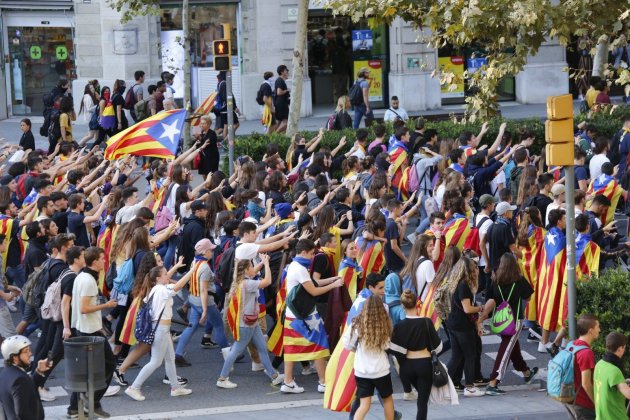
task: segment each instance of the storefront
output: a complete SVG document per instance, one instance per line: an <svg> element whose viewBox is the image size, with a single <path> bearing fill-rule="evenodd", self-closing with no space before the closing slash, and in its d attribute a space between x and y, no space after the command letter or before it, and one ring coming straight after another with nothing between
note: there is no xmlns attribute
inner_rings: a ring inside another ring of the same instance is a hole
<svg viewBox="0 0 630 420"><path fill-rule="evenodd" d="M191 41L190 55L191 59L192 106L195 107L209 95L216 90L218 72L213 69L213 40L226 39L231 40L233 89L237 106L242 105L241 84L241 66L239 46L239 1L223 1L219 2L211 0L201 1L191 0L189 8L189 30ZM185 53L181 43L183 33L182 26L182 14L181 1L161 0L161 54L163 70L172 72L176 75L174 85L176 98L183 99L184 85L183 68Z"/></svg>
<svg viewBox="0 0 630 420"><path fill-rule="evenodd" d="M60 78L71 80L76 78L75 58L73 39L74 18L71 11L72 1L0 1L0 8L2 15L0 21L0 30L2 34L2 44L0 49L2 53L5 79L7 108L10 115L41 115L43 110L42 96L54 87Z"/></svg>

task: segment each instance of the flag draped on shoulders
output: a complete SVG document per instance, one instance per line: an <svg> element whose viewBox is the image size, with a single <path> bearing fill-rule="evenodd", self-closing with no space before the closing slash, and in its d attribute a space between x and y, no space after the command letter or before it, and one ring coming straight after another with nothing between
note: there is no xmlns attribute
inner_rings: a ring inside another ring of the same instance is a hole
<svg viewBox="0 0 630 420"><path fill-rule="evenodd" d="M284 314L286 306L286 299L287 295L286 286L286 278L288 266L285 266L282 272L278 289L276 296L276 323L268 340L267 344L268 350L277 356L281 357L283 353L283 338L284 318Z"/></svg>
<svg viewBox="0 0 630 420"><path fill-rule="evenodd" d="M235 341L239 341L240 337L240 323L242 307L242 287L239 286L235 288L233 292L230 296L229 301L227 312L227 319L228 325L233 336Z"/></svg>
<svg viewBox="0 0 630 420"><path fill-rule="evenodd" d="M397 140L390 146L389 152L391 165L389 169L392 175L392 186L396 188L401 195L405 192L407 192L408 178L408 170L405 178L405 169L407 165L408 155L408 149L406 144L401 141Z"/></svg>
<svg viewBox="0 0 630 420"><path fill-rule="evenodd" d="M107 142L107 146L104 157L109 160L115 160L127 155L146 156L173 159L177 152L186 114L185 109L178 109L161 112L145 119L113 136Z"/></svg>
<svg viewBox="0 0 630 420"><path fill-rule="evenodd" d="M354 374L354 363L355 353L345 348L342 338L335 348L326 368L325 381L327 385L324 396L324 408L334 411L341 412L349 412L353 400L356 392L356 384ZM358 295L353 304L349 312L346 320L344 334L349 334L349 327L356 316L360 314L366 301L373 294L367 289L363 289Z"/></svg>
<svg viewBox="0 0 630 420"><path fill-rule="evenodd" d="M356 261L346 257L341 261L339 268L338 274L343 280L345 285L348 290L351 300L354 302L357 296L358 290L359 280L362 275L362 269L360 265Z"/></svg>
<svg viewBox="0 0 630 420"><path fill-rule="evenodd" d="M431 319L436 330L441 326L442 321L435 309L435 303L434 299L438 286L437 282L432 282L428 288L427 294L424 301L420 303L420 298L418 298L418 315L421 317L425 317Z"/></svg>
<svg viewBox="0 0 630 420"><path fill-rule="evenodd" d="M377 240L371 240L369 241L361 237L356 241L359 251L357 259L362 269L362 271L360 279L359 290L363 289L367 275L371 273L381 273L385 265L385 258L383 244Z"/></svg>
<svg viewBox="0 0 630 420"><path fill-rule="evenodd" d="M584 279L589 276L598 274L601 250L599 246L591 240L591 234L579 234L576 240L576 277L579 279Z"/></svg>
<svg viewBox="0 0 630 420"><path fill-rule="evenodd" d="M566 238L562 231L557 227L553 227L546 233L544 244L544 260L541 268L537 311L538 315L538 320L543 329L550 331L555 331L562 327L564 322L562 308L566 292L565 278L566 266Z"/></svg>
<svg viewBox="0 0 630 420"><path fill-rule="evenodd" d="M462 251L466 239L470 231L470 225L468 220L465 215L455 213L452 218L448 220L444 226L443 235L445 242L445 248L452 246L456 246L461 251Z"/></svg>
<svg viewBox="0 0 630 420"><path fill-rule="evenodd" d="M522 254L522 256L519 260L519 265L522 275L530 284L535 294L531 297L525 310L526 319L534 322L537 318L537 307L539 291L539 279L541 268L544 262L544 240L546 232L544 228L531 225L528 228L528 246L520 246Z"/></svg>
<svg viewBox="0 0 630 420"><path fill-rule="evenodd" d="M199 126L201 122L201 117L205 115L209 115L212 111L215 105L216 101L217 92L215 91L210 94L199 106L193 113L193 117L190 121L191 126Z"/></svg>
<svg viewBox="0 0 630 420"><path fill-rule="evenodd" d="M593 197L596 195L603 195L611 201L611 204L606 215L601 218L603 225L606 225L614 220L614 213L618 202L623 192L622 188L614 177L604 174L592 180L587 191L586 195ZM587 208L591 206L592 200L587 202Z"/></svg>
<svg viewBox="0 0 630 420"><path fill-rule="evenodd" d="M5 215L0 215L0 233L6 237L6 243L4 251L2 253L2 268L3 272L6 272L7 256L10 242L14 239L12 233L13 225L15 221L14 219L9 217Z"/></svg>
<svg viewBox="0 0 630 420"><path fill-rule="evenodd" d="M111 248L119 227L113 223L109 223L106 219L106 223L102 223L97 238L97 246L105 251L105 267L110 267L111 259ZM105 279L106 271L101 270L98 281L99 289L105 297L109 297L109 291L106 286ZM108 216L111 220L111 216Z"/></svg>

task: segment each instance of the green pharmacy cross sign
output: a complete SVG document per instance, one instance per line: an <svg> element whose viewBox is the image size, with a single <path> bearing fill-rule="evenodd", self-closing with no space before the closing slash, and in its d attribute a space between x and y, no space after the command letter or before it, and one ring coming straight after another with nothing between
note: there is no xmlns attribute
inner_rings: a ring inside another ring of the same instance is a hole
<svg viewBox="0 0 630 420"><path fill-rule="evenodd" d="M36 60L37 60L41 59L42 55L42 51L40 46L34 45L30 47L30 55L31 59Z"/></svg>
<svg viewBox="0 0 630 420"><path fill-rule="evenodd" d="M59 45L55 47L56 59L62 61L67 59L68 57L68 51L65 45Z"/></svg>

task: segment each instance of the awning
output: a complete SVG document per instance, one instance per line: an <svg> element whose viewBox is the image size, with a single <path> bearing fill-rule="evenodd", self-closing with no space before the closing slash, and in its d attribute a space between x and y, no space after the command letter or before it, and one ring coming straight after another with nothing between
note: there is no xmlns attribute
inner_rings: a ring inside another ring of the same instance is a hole
<svg viewBox="0 0 630 420"><path fill-rule="evenodd" d="M0 0L0 9L29 10L70 10L73 6L73 0Z"/></svg>

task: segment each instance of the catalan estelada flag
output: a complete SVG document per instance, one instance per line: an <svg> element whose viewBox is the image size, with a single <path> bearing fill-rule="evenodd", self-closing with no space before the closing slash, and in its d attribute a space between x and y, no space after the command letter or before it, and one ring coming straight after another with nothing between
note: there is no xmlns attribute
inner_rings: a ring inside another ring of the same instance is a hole
<svg viewBox="0 0 630 420"><path fill-rule="evenodd" d="M240 337L240 321L241 317L242 297L242 287L237 287L230 296L229 301L227 312L227 322L233 337L235 341L238 341Z"/></svg>
<svg viewBox="0 0 630 420"><path fill-rule="evenodd" d="M265 128L266 132L270 127L273 120L273 114L270 105L266 104L265 104L263 108L262 118L261 119L261 124L266 127Z"/></svg>
<svg viewBox="0 0 630 420"><path fill-rule="evenodd" d="M440 327L442 321L435 309L435 301L434 303L435 294L439 285L437 282L432 282L429 286L424 302L420 302L420 298L418 298L418 305L417 303L418 315L421 317L425 317L431 319L436 330Z"/></svg>
<svg viewBox="0 0 630 420"><path fill-rule="evenodd" d="M362 275L362 269L360 265L356 261L346 257L341 261L339 268L338 275L342 278L347 289L348 289L351 300L354 302L357 296L358 290L359 280Z"/></svg>
<svg viewBox="0 0 630 420"><path fill-rule="evenodd" d="M148 156L162 158L172 158L176 155L182 133L186 112L183 108L158 113L122 131L109 139L105 153L105 158L109 160L116 160L130 154L137 156Z"/></svg>
<svg viewBox="0 0 630 420"><path fill-rule="evenodd" d="M463 251L463 247L467 237L470 232L470 225L468 220L465 216L458 213L455 213L452 218L445 223L443 231L443 236L445 239L445 248L452 246L456 246L461 251Z"/></svg>
<svg viewBox="0 0 630 420"><path fill-rule="evenodd" d="M544 254L543 250L544 244L544 240L546 232L544 228L530 225L528 229L528 246L520 246L522 256L519 260L519 265L522 275L530 284L534 292L529 301L524 313L527 319L535 322L537 314L537 306L539 291L539 279L541 268L544 263Z"/></svg>
<svg viewBox="0 0 630 420"><path fill-rule="evenodd" d="M564 294L566 293L565 277L566 267L566 238L562 231L557 227L553 227L546 233L544 244L544 258L539 280L539 286L538 305L537 310L539 323L543 329L550 331L556 331L564 325L564 320L562 319L563 311Z"/></svg>
<svg viewBox="0 0 630 420"><path fill-rule="evenodd" d="M324 396L324 408L334 411L341 412L349 412L353 400L356 392L356 383L354 375L354 363L355 353L349 350L344 347L344 338L342 338L336 346L326 368L325 378L326 388ZM367 289L363 289L358 295L351 308L348 314L343 335L351 333L349 327L356 316L360 314L366 301L373 294Z"/></svg>
<svg viewBox="0 0 630 420"><path fill-rule="evenodd" d="M2 253L2 269L4 274L6 269L7 257L10 242L15 239L12 234L13 225L15 221L14 219L9 217L5 215L0 215L0 233L6 237L6 242L5 249Z"/></svg>
<svg viewBox="0 0 630 420"><path fill-rule="evenodd" d="M119 337L120 342L132 346L136 344L137 340L135 336L135 332L136 324L137 314L142 304L142 297L137 297L133 300L125 318L122 330Z"/></svg>
<svg viewBox="0 0 630 420"><path fill-rule="evenodd" d="M284 361L303 361L316 360L328 357L330 355L328 339L322 320L319 314L316 312L306 318L301 319L285 317L284 324L283 338L284 356Z"/></svg>
<svg viewBox="0 0 630 420"><path fill-rule="evenodd" d="M623 190L615 178L605 174L603 174L592 180L587 191L586 195L593 197L596 195L603 195L611 201L611 205L608 210L607 214L601 220L604 226L614 220L614 213L618 203L619 199L623 192ZM586 203L587 208L591 206L592 200L590 200Z"/></svg>
<svg viewBox="0 0 630 420"><path fill-rule="evenodd" d="M408 149L406 144L402 141L396 140L391 146L388 152L390 156L391 165L389 169L392 176L392 186L396 188L399 192L404 189L403 180L404 170L407 164L408 154Z"/></svg>
<svg viewBox="0 0 630 420"><path fill-rule="evenodd" d="M202 116L207 115L211 113L215 105L216 101L217 92L215 91L210 94L199 106L194 112L193 117L190 122L191 126L196 126L200 125L201 119Z"/></svg>
<svg viewBox="0 0 630 420"><path fill-rule="evenodd" d="M283 356L283 340L284 318L284 314L286 306L286 298L287 294L286 289L286 278L288 265L284 267L281 275L279 287L276 296L276 323L267 343L268 350L278 357Z"/></svg>
<svg viewBox="0 0 630 420"><path fill-rule="evenodd" d="M113 243L118 226L113 223L106 223L101 223L101 227L97 236L97 246L105 251L105 267L109 267L111 263L111 247ZM99 289L105 297L109 297L109 291L104 283L106 271L101 270L98 281Z"/></svg>
<svg viewBox="0 0 630 420"><path fill-rule="evenodd" d="M362 272L360 277L359 290L363 289L367 275L371 273L381 273L385 265L385 258L383 244L377 240L371 240L369 241L359 236L356 241L359 252L357 259L362 269Z"/></svg>
<svg viewBox="0 0 630 420"><path fill-rule="evenodd" d="M580 234L576 237L576 275L578 279L584 279L589 276L598 274L601 250L599 246L591 240L591 234Z"/></svg>

